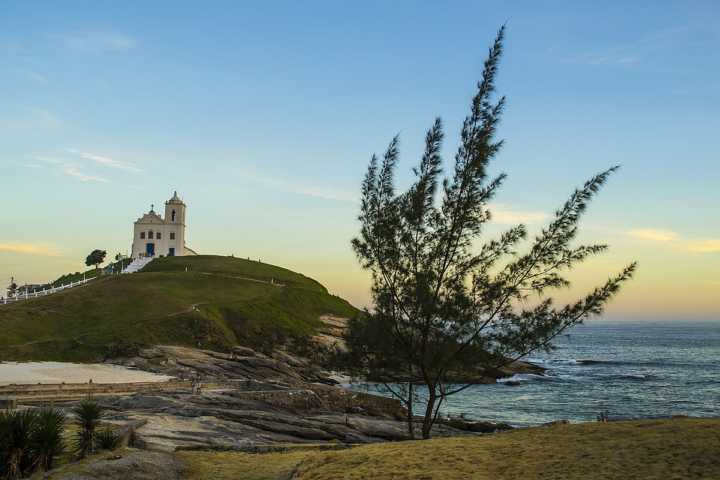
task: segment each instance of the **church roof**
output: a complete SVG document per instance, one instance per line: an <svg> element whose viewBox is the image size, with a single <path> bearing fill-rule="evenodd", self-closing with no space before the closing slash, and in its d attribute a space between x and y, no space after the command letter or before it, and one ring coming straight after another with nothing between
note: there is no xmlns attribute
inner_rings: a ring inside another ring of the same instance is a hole
<svg viewBox="0 0 720 480"><path fill-rule="evenodd" d="M182 200L178 197L177 191L175 191L172 198L165 203L172 204L184 204Z"/></svg>
<svg viewBox="0 0 720 480"><path fill-rule="evenodd" d="M134 223L153 224L163 224L164 222L162 218L158 214L152 210L145 214Z"/></svg>

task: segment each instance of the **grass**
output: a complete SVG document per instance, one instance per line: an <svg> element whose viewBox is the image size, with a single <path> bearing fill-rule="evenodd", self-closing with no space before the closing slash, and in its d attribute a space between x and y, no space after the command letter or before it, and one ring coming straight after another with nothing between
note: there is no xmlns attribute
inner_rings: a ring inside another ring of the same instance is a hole
<svg viewBox="0 0 720 480"><path fill-rule="evenodd" d="M223 349L239 344L260 348L268 348L287 341L299 341L314 333L320 324L319 316L325 314L352 316L356 311L349 303L328 293L318 282L285 269L229 257L199 256L156 259L148 269L136 274L103 277L81 287L0 307L0 360L17 360L96 361L140 346L167 344ZM286 286L280 287L264 282L272 277Z"/></svg>
<svg viewBox="0 0 720 480"><path fill-rule="evenodd" d="M177 455L188 467L188 478L287 480L291 478L304 480L357 479L435 479L450 480L469 479L538 480L542 479L567 480L633 479L638 480L720 479L720 419L677 419L578 424L530 428L476 437L459 437L419 441L376 444L335 451L317 452L301 451L289 453L255 454L223 452L182 452Z"/></svg>
<svg viewBox="0 0 720 480"><path fill-rule="evenodd" d="M311 450L299 450L290 452L257 454L232 452L213 452L181 451L176 454L185 467L184 478L190 480L203 480L207 479L222 480L240 479L245 480L267 480L290 479L296 466L313 454Z"/></svg>

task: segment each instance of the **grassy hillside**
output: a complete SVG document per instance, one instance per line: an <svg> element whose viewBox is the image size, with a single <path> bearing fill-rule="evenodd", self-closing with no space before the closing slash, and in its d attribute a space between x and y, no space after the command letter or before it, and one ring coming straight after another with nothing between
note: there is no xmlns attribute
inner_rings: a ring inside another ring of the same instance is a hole
<svg viewBox="0 0 720 480"><path fill-rule="evenodd" d="M441 480L470 479L537 480L542 479L567 480L634 479L638 480L703 479L720 479L720 419L674 419L602 423L591 423L522 429L504 433L475 437L460 437L423 441L376 444L337 451L315 452L310 450L259 455L233 452L181 452L177 454L187 467L187 478L288 480L289 478L307 480L354 479L436 479Z"/></svg>
<svg viewBox="0 0 720 480"><path fill-rule="evenodd" d="M321 314L354 315L355 309L341 298L330 295L324 287L314 280L282 268L230 257L199 256L162 258L154 261L143 271L135 274L99 278L87 285L51 295L0 307L0 360L61 360L92 361L140 346L156 344L173 344L223 349L236 344L244 344L259 348L269 348L285 340L300 341L316 331Z"/></svg>

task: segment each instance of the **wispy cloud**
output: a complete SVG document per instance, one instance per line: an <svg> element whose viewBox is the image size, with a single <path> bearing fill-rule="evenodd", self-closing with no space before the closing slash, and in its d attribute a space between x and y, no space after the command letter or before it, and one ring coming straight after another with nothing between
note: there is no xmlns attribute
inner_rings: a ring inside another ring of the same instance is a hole
<svg viewBox="0 0 720 480"><path fill-rule="evenodd" d="M354 203L358 203L358 198L357 194L340 189L321 185L303 183L295 180L291 181L283 178L273 177L257 174L253 172L243 172L242 177L246 180L280 191L328 200L343 202Z"/></svg>
<svg viewBox="0 0 720 480"><path fill-rule="evenodd" d="M0 113L0 128L7 129L23 130L52 129L60 127L62 123L58 116L46 109L28 106L23 106L15 108L9 108Z"/></svg>
<svg viewBox="0 0 720 480"><path fill-rule="evenodd" d="M83 182L96 182L107 183L110 181L103 177L88 174L80 171L76 168L68 165L64 167L62 171L64 175L76 178Z"/></svg>
<svg viewBox="0 0 720 480"><path fill-rule="evenodd" d="M108 183L111 181L105 177L100 176L85 172L75 163L62 158L47 156L34 156L31 162L25 163L24 166L36 169L46 169L59 172L63 175L76 179L82 182L95 182Z"/></svg>
<svg viewBox="0 0 720 480"><path fill-rule="evenodd" d="M651 242L665 244L676 250L685 252L698 253L716 253L720 252L720 239L689 240L681 237L678 233L670 230L666 230L649 228L627 230L625 234L630 237L638 240Z"/></svg>
<svg viewBox="0 0 720 480"><path fill-rule="evenodd" d="M24 80L28 80L37 83L48 83L48 78L44 75L36 71L26 68L19 67L15 67L8 70L18 77Z"/></svg>
<svg viewBox="0 0 720 480"><path fill-rule="evenodd" d="M720 239L709 239L705 240L695 241L688 242L686 246L688 251L696 253L720 253Z"/></svg>
<svg viewBox="0 0 720 480"><path fill-rule="evenodd" d="M54 246L46 244L20 243L0 243L0 252L18 253L53 257L60 256L60 254Z"/></svg>
<svg viewBox="0 0 720 480"><path fill-rule="evenodd" d="M135 48L138 44L136 39L126 34L116 32L100 31L78 31L53 34L49 36L52 41L58 42L66 48L79 51L93 52L120 51Z"/></svg>
<svg viewBox="0 0 720 480"><path fill-rule="evenodd" d="M627 66L636 64L640 62L639 56L618 54L604 53L606 54L586 54L575 57L571 57L562 59L563 63L582 65L595 65L599 66L604 65L625 65Z"/></svg>
<svg viewBox="0 0 720 480"><path fill-rule="evenodd" d="M649 228L644 228L642 229L634 229L626 232L627 235L635 239L654 242L672 242L678 238L678 234L674 231Z"/></svg>
<svg viewBox="0 0 720 480"><path fill-rule="evenodd" d="M68 152L77 156L84 160L90 161L106 167L124 170L129 172L138 173L143 172L140 168L131 163L115 159L107 156L101 155L80 151L76 149L69 149Z"/></svg>
<svg viewBox="0 0 720 480"><path fill-rule="evenodd" d="M489 206L491 213L491 219L494 223L507 225L526 224L534 224L541 223L550 217L547 213L539 211L530 211L516 210L510 206L505 204L491 204Z"/></svg>
<svg viewBox="0 0 720 480"><path fill-rule="evenodd" d="M631 66L639 63L663 51L670 42L677 43L697 30L685 25L681 25L662 29L648 33L638 38L619 44L611 45L606 48L574 55L570 55L560 59L561 63L595 66Z"/></svg>

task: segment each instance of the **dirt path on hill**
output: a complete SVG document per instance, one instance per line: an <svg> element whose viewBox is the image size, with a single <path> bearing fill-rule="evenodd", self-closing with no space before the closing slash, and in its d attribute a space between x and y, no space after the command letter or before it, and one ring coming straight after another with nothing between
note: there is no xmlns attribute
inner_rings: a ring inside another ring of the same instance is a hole
<svg viewBox="0 0 720 480"><path fill-rule="evenodd" d="M201 274L210 276L214 276L232 279L236 279L250 281L258 283L261 283L277 287L284 287L287 285L279 283L254 278L241 276L236 276L206 272L198 272Z"/></svg>

